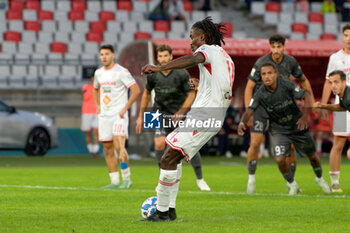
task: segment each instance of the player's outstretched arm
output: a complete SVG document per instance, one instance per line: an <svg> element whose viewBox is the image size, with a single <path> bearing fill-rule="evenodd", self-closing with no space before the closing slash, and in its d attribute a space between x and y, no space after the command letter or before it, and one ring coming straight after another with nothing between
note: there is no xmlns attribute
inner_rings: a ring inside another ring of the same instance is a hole
<svg viewBox="0 0 350 233"><path fill-rule="evenodd" d="M348 110L340 106L340 104L323 104L319 102L315 102L315 104L313 106L314 108L325 109L332 111L345 111Z"/></svg>
<svg viewBox="0 0 350 233"><path fill-rule="evenodd" d="M120 113L119 114L121 118L123 118L125 113L126 113L131 106L136 100L138 97L140 93L140 90L136 82L135 84L130 87L131 93L127 103Z"/></svg>
<svg viewBox="0 0 350 233"><path fill-rule="evenodd" d="M143 93L141 103L139 115L137 120L136 131L137 134L140 134L142 130L142 122L143 114L148 105L149 102L151 98L151 92L149 92L146 88Z"/></svg>
<svg viewBox="0 0 350 233"><path fill-rule="evenodd" d="M322 104L327 104L331 94L331 86L328 80L325 80L325 82L323 88L322 96L321 101ZM321 111L321 117L323 120L327 120L328 118L328 112L326 111Z"/></svg>
<svg viewBox="0 0 350 233"><path fill-rule="evenodd" d="M196 54L183 56L173 60L166 64L161 66L147 65L143 66L141 74L146 74L153 73L165 70L178 69L183 69L195 66L201 63L205 62L205 58L203 54L201 53L194 53Z"/></svg>
<svg viewBox="0 0 350 233"><path fill-rule="evenodd" d="M238 131L237 129L239 135L242 136L244 135L244 130L246 129L245 125L249 122L248 121L253 114L254 110L248 108L243 114L241 118L241 120L238 127Z"/></svg>

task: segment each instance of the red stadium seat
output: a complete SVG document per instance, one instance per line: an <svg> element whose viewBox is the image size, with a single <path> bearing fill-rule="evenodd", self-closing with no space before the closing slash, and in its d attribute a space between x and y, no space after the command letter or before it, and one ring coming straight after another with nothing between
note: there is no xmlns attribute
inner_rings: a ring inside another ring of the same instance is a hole
<svg viewBox="0 0 350 233"><path fill-rule="evenodd" d="M41 7L40 6L40 1L38 0L27 0L26 3L26 9L37 10L35 11L40 11Z"/></svg>
<svg viewBox="0 0 350 233"><path fill-rule="evenodd" d="M90 32L88 33L87 34L87 38L86 36L87 41L90 41L100 43L102 42L102 35L98 33Z"/></svg>
<svg viewBox="0 0 350 233"><path fill-rule="evenodd" d="M71 21L75 21L84 20L84 12L82 11L73 11L73 10L69 12L68 17Z"/></svg>
<svg viewBox="0 0 350 233"><path fill-rule="evenodd" d="M115 18L114 12L110 11L100 11L99 13L99 17L100 21L106 22L107 21L114 20Z"/></svg>
<svg viewBox="0 0 350 233"><path fill-rule="evenodd" d="M308 31L307 25L303 23L293 23L292 27L292 31L294 32L306 34Z"/></svg>
<svg viewBox="0 0 350 233"><path fill-rule="evenodd" d="M53 42L52 44L51 42L50 48L51 52L55 53L59 53L64 54L67 52L67 47L65 43L59 42Z"/></svg>
<svg viewBox="0 0 350 233"><path fill-rule="evenodd" d="M105 23L101 21L96 21L98 22L90 22L90 32L102 34L105 30Z"/></svg>
<svg viewBox="0 0 350 233"><path fill-rule="evenodd" d="M10 10L6 12L6 18L9 20L22 20L22 13L23 12L19 11Z"/></svg>
<svg viewBox="0 0 350 233"><path fill-rule="evenodd" d="M132 5L131 1L127 0L119 0L117 3L117 10L130 11L132 11Z"/></svg>
<svg viewBox="0 0 350 233"><path fill-rule="evenodd" d="M157 31L169 32L169 22L165 20L157 20L159 21L155 21L154 24L154 30Z"/></svg>
<svg viewBox="0 0 350 233"><path fill-rule="evenodd" d="M323 33L321 36L321 40L336 40L337 39L335 35L330 33Z"/></svg>
<svg viewBox="0 0 350 233"><path fill-rule="evenodd" d="M12 41L17 43L21 41L21 36L19 32L13 31L7 31L6 33L5 31L4 37L5 41Z"/></svg>
<svg viewBox="0 0 350 233"><path fill-rule="evenodd" d="M51 11L39 11L38 14L38 19L43 21L44 20L53 20L53 15Z"/></svg>
<svg viewBox="0 0 350 233"><path fill-rule="evenodd" d="M24 1L22 0L11 0L10 3L10 8L8 8L12 11L22 11L24 8Z"/></svg>
<svg viewBox="0 0 350 233"><path fill-rule="evenodd" d="M232 34L234 30L234 26L233 26L232 22L228 21L223 21L225 22L220 22L226 26L226 31L223 32L226 34L226 37L232 37Z"/></svg>
<svg viewBox="0 0 350 233"><path fill-rule="evenodd" d="M40 23L37 21L26 21L24 22L25 26L25 30L39 32L41 29Z"/></svg>
<svg viewBox="0 0 350 233"><path fill-rule="evenodd" d="M184 9L186 12L190 12L190 14L193 10L193 5L192 1L183 1L183 5Z"/></svg>
<svg viewBox="0 0 350 233"><path fill-rule="evenodd" d="M72 11L79 11L84 12L86 9L86 4L85 0L72 0L71 5Z"/></svg>
<svg viewBox="0 0 350 233"><path fill-rule="evenodd" d="M135 33L135 40L142 39L151 39L151 37L150 33L146 32L139 32Z"/></svg>
<svg viewBox="0 0 350 233"><path fill-rule="evenodd" d="M315 23L319 23L323 24L323 15L320 13L311 12L308 16L309 22Z"/></svg>
<svg viewBox="0 0 350 233"><path fill-rule="evenodd" d="M278 2L267 2L266 5L266 11L269 12L273 12L280 13L281 9L280 3Z"/></svg>

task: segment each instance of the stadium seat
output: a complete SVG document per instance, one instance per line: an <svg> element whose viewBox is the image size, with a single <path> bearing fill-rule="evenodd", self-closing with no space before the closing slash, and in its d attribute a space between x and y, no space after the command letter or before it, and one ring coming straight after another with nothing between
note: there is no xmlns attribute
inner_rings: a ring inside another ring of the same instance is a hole
<svg viewBox="0 0 350 233"><path fill-rule="evenodd" d="M40 1L40 6L42 11L50 11L52 12L56 10L55 5L55 1Z"/></svg>
<svg viewBox="0 0 350 233"><path fill-rule="evenodd" d="M2 43L2 53L4 53L13 54L17 52L16 43L17 42L10 41L6 41Z"/></svg>
<svg viewBox="0 0 350 233"><path fill-rule="evenodd" d="M70 37L72 42L82 42L86 40L85 33L81 32L74 31L71 33L71 37Z"/></svg>
<svg viewBox="0 0 350 233"><path fill-rule="evenodd" d="M102 2L102 10L107 11L113 11L113 12L117 11L116 5L116 1L104 0Z"/></svg>
<svg viewBox="0 0 350 233"><path fill-rule="evenodd" d="M292 24L294 21L293 17L293 13L286 13L282 12L284 13L279 14L279 23L288 24Z"/></svg>
<svg viewBox="0 0 350 233"><path fill-rule="evenodd" d="M61 12L67 12L65 13L69 12L72 8L71 7L71 1L56 1L56 11Z"/></svg>
<svg viewBox="0 0 350 233"><path fill-rule="evenodd" d="M87 54L91 54L95 55L97 54L99 49L97 44L93 42L87 42L83 44L84 49L84 53L81 55Z"/></svg>
<svg viewBox="0 0 350 233"><path fill-rule="evenodd" d="M322 24L318 23L309 23L308 28L308 32L311 34L313 34L319 37L322 33L323 31Z"/></svg>
<svg viewBox="0 0 350 233"><path fill-rule="evenodd" d="M26 21L24 22L25 26L25 30L29 31L33 31L38 32L41 30L40 23L37 21Z"/></svg>
<svg viewBox="0 0 350 233"><path fill-rule="evenodd" d="M335 34L325 33L323 33L320 38L322 39L320 40L336 40L337 39Z"/></svg>
<svg viewBox="0 0 350 233"><path fill-rule="evenodd" d="M117 40L118 36L119 35L115 32L111 32L105 31L103 35L103 41L108 44L112 44L113 43Z"/></svg>
<svg viewBox="0 0 350 233"><path fill-rule="evenodd" d="M232 35L234 30L234 26L232 22L228 21L222 21L221 23L225 25L226 27L226 31L224 31L224 32L228 38L232 37Z"/></svg>
<svg viewBox="0 0 350 233"><path fill-rule="evenodd" d="M66 43L66 44L70 42L69 35L71 33L58 31L54 33L54 40L59 42L63 42Z"/></svg>
<svg viewBox="0 0 350 233"><path fill-rule="evenodd" d="M51 21L43 21L41 24L41 30L45 32L53 32L57 31L56 24L56 22L54 21L49 20Z"/></svg>
<svg viewBox="0 0 350 233"><path fill-rule="evenodd" d="M306 13L301 12L297 12L295 13L294 22L297 23L302 23L307 24L308 22L308 14Z"/></svg>
<svg viewBox="0 0 350 233"><path fill-rule="evenodd" d="M134 40L134 33L128 32L122 32L124 33L119 33L119 40L122 44L124 42L131 43L129 42Z"/></svg>
<svg viewBox="0 0 350 233"><path fill-rule="evenodd" d="M265 9L265 2L253 1L251 4L251 13L255 15L264 15L266 10Z"/></svg>
<svg viewBox="0 0 350 233"><path fill-rule="evenodd" d="M22 13L22 19L28 21L32 21L37 20L37 12L34 10L23 10Z"/></svg>
<svg viewBox="0 0 350 233"><path fill-rule="evenodd" d="M280 23L278 24L277 25L277 33L287 36L288 36L292 33L291 28L291 24L285 23Z"/></svg>
<svg viewBox="0 0 350 233"><path fill-rule="evenodd" d="M63 63L63 54L61 53L54 53L52 52L47 55L47 60L48 62L46 63L53 65L62 65Z"/></svg>
<svg viewBox="0 0 350 233"><path fill-rule="evenodd" d="M181 3L183 3L184 10L187 12L190 12L190 14L193 10L193 3L191 1L185 0Z"/></svg>
<svg viewBox="0 0 350 233"><path fill-rule="evenodd" d="M21 36L19 32L13 31L9 31L5 32L4 36L4 40L6 41L10 41L15 42L17 43L21 41Z"/></svg>
<svg viewBox="0 0 350 233"><path fill-rule="evenodd" d="M67 47L65 43L59 42L53 42L52 44L51 42L50 49L52 53L58 53L63 54L67 52Z"/></svg>
<svg viewBox="0 0 350 233"><path fill-rule="evenodd" d="M58 22L64 21L63 22L69 21L68 18L68 12L59 11L55 11L54 14L54 20Z"/></svg>
<svg viewBox="0 0 350 233"><path fill-rule="evenodd" d="M82 54L83 52L82 45L82 41L77 41L79 42L74 42L68 43L68 48L67 53L72 54Z"/></svg>
<svg viewBox="0 0 350 233"><path fill-rule="evenodd" d="M38 42L34 44L34 49L35 53L33 55L42 54L45 55L49 53L50 53L49 44L50 43L46 43ZM41 58L41 56L40 55L37 57ZM32 55L32 59L33 59L33 57Z"/></svg>
<svg viewBox="0 0 350 233"><path fill-rule="evenodd" d="M183 33L176 32L172 32L170 31L167 35L168 39L182 39L183 37Z"/></svg>
<svg viewBox="0 0 350 233"><path fill-rule="evenodd" d="M166 33L169 32L169 22L165 20L157 20L159 21L155 21L154 24L154 30L157 31L161 31Z"/></svg>
<svg viewBox="0 0 350 233"><path fill-rule="evenodd" d="M152 37L152 38L163 39L167 38L166 37L166 33L163 31L155 31L151 33Z"/></svg>
<svg viewBox="0 0 350 233"><path fill-rule="evenodd" d="M79 59L80 55L78 54L73 54L67 53L65 54L64 55L64 64L78 65L82 64L80 62L80 57Z"/></svg>
<svg viewBox="0 0 350 233"><path fill-rule="evenodd" d="M10 8L8 8L12 11L22 11L24 8L24 1L18 0L11 0L10 3Z"/></svg>
<svg viewBox="0 0 350 233"><path fill-rule="evenodd" d="M294 3L292 2L281 2L281 12L282 14L287 13L294 13L295 9Z"/></svg>
<svg viewBox="0 0 350 233"><path fill-rule="evenodd" d="M27 74L27 67L24 65L12 65L12 75L10 76L15 77L19 78L19 77L23 79Z"/></svg>
<svg viewBox="0 0 350 233"><path fill-rule="evenodd" d="M74 77L77 76L78 72L77 74L77 68L76 66L68 65L62 65L61 69L62 71L62 76Z"/></svg>
<svg viewBox="0 0 350 233"><path fill-rule="evenodd" d="M144 13L140 12L137 12L134 11L130 12L130 20L136 22L141 22L145 20L145 18Z"/></svg>
<svg viewBox="0 0 350 233"><path fill-rule="evenodd" d="M51 11L43 10L41 11L39 11L38 14L38 19L42 21L47 20L53 20L53 13Z"/></svg>
<svg viewBox="0 0 350 233"><path fill-rule="evenodd" d="M115 18L114 13L115 12L109 11L100 11L99 14L99 20L103 22L110 21L114 21Z"/></svg>
<svg viewBox="0 0 350 233"><path fill-rule="evenodd" d="M324 16L323 14L325 24L332 25L336 25L338 24L338 20L337 15L336 13L324 13Z"/></svg>
<svg viewBox="0 0 350 233"><path fill-rule="evenodd" d="M94 22L90 22L90 32L101 34L106 30L105 25L105 23L104 22L96 21Z"/></svg>
<svg viewBox="0 0 350 233"><path fill-rule="evenodd" d="M135 40L142 39L151 39L151 34L147 32L138 32L133 36L135 36Z"/></svg>
<svg viewBox="0 0 350 233"><path fill-rule="evenodd" d="M206 16L211 16L213 21L214 22L216 23L221 22L222 18L221 17L221 13L218 11L207 11L206 14Z"/></svg>
<svg viewBox="0 0 350 233"><path fill-rule="evenodd" d="M337 35L338 33L338 24L325 24L324 27L324 33L334 34Z"/></svg>
<svg viewBox="0 0 350 233"><path fill-rule="evenodd" d="M18 45L18 52L22 54L31 54L35 51L33 49L33 45L32 43L24 42L20 42Z"/></svg>
<svg viewBox="0 0 350 233"><path fill-rule="evenodd" d="M11 74L10 70L10 66L8 66L0 65L0 72L3 78L4 77L9 77Z"/></svg>
<svg viewBox="0 0 350 233"><path fill-rule="evenodd" d="M235 31L233 34L233 38L238 39L246 39L247 37L246 32L244 31Z"/></svg>
<svg viewBox="0 0 350 233"><path fill-rule="evenodd" d="M86 1L87 5L87 11L96 12L100 12L101 10L101 5L100 1Z"/></svg>
<svg viewBox="0 0 350 233"><path fill-rule="evenodd" d="M303 40L304 38L304 34L302 33L296 32L292 32L290 36L290 39L297 40Z"/></svg>
<svg viewBox="0 0 350 233"><path fill-rule="evenodd" d="M91 22L95 21L99 21L99 16L98 12L92 11L85 11L84 13L85 21Z"/></svg>
<svg viewBox="0 0 350 233"><path fill-rule="evenodd" d="M102 41L102 35L100 33L90 32L88 33L87 33L86 37L87 41L92 41L97 43L101 43Z"/></svg>
<svg viewBox="0 0 350 233"><path fill-rule="evenodd" d="M24 31L23 33L22 31L21 38L22 38L24 42L31 43L35 43L37 41L36 32L32 31Z"/></svg>
<svg viewBox="0 0 350 233"><path fill-rule="evenodd" d="M58 22L58 31L63 32L72 32L73 30L73 23L70 21L60 21L62 22Z"/></svg>
<svg viewBox="0 0 350 233"><path fill-rule="evenodd" d="M30 64L31 60L30 59L31 55L29 54L16 53L15 55L14 53L14 63L17 65L25 65Z"/></svg>
<svg viewBox="0 0 350 233"><path fill-rule="evenodd" d="M315 34L311 33L307 33L306 35L306 39L309 40L319 40L320 39L320 35Z"/></svg>
<svg viewBox="0 0 350 233"><path fill-rule="evenodd" d="M268 25L276 25L278 22L279 17L279 13L271 12L266 12L264 15L264 23Z"/></svg>
<svg viewBox="0 0 350 233"><path fill-rule="evenodd" d="M128 22L126 21L124 22L123 23L123 32L132 33L134 33L138 31L137 27L137 23L136 22L128 21Z"/></svg>
<svg viewBox="0 0 350 233"><path fill-rule="evenodd" d="M316 2L312 1L311 3L310 1L310 8L311 12L313 12L320 13L322 10L322 2Z"/></svg>
<svg viewBox="0 0 350 233"><path fill-rule="evenodd" d="M141 13L147 13L148 11L147 3L143 1L133 1L133 8L132 12Z"/></svg>
<svg viewBox="0 0 350 233"><path fill-rule="evenodd" d="M117 7L118 11L129 11L129 12L133 10L131 1L125 0L119 0L121 1L117 1Z"/></svg>
<svg viewBox="0 0 350 233"><path fill-rule="evenodd" d="M89 23L85 21L75 21L74 24L74 32L85 33L89 32L90 28L89 27Z"/></svg>
<svg viewBox="0 0 350 233"><path fill-rule="evenodd" d="M7 20L22 20L22 13L23 12L19 11L10 10L6 12L6 16Z"/></svg>
<svg viewBox="0 0 350 233"><path fill-rule="evenodd" d="M197 11L193 11L191 15L191 20L195 22L202 20L205 18L205 12L203 11L199 11L195 10Z"/></svg>
<svg viewBox="0 0 350 233"><path fill-rule="evenodd" d="M323 15L320 13L310 12L308 18L309 22L315 23L319 23L323 24Z"/></svg>
<svg viewBox="0 0 350 233"><path fill-rule="evenodd" d="M145 20L141 22L139 22L139 26L140 30L142 30L144 32L149 32L149 33L153 32L154 28L154 22L150 20Z"/></svg>
<svg viewBox="0 0 350 233"><path fill-rule="evenodd" d="M24 28L23 21L21 20L12 20L8 22L8 30L13 31L18 31L20 32L24 30Z"/></svg>
<svg viewBox="0 0 350 233"><path fill-rule="evenodd" d="M293 23L292 26L292 32L297 33L299 33L306 34L308 30L307 25L303 23Z"/></svg>
<svg viewBox="0 0 350 233"><path fill-rule="evenodd" d="M71 3L72 10L76 11L80 11L84 12L86 9L86 4L85 0L72 0Z"/></svg>
<svg viewBox="0 0 350 233"><path fill-rule="evenodd" d="M40 1L38 0L26 0L26 9L34 10L38 12L38 10L39 12L41 8L40 7Z"/></svg>
<svg viewBox="0 0 350 233"><path fill-rule="evenodd" d="M84 53L82 54L81 55L81 64L84 65L90 65L96 63L96 59L95 54L90 54Z"/></svg>
<svg viewBox="0 0 350 233"><path fill-rule="evenodd" d="M121 22L129 21L129 12L127 11L117 11L116 16L116 21L123 21Z"/></svg>
<svg viewBox="0 0 350 233"><path fill-rule="evenodd" d="M70 11L68 14L68 16L69 20L74 21L84 20L84 12L78 11Z"/></svg>
<svg viewBox="0 0 350 233"><path fill-rule="evenodd" d="M278 2L267 2L266 5L266 12L271 12L280 13L281 9L280 3Z"/></svg>

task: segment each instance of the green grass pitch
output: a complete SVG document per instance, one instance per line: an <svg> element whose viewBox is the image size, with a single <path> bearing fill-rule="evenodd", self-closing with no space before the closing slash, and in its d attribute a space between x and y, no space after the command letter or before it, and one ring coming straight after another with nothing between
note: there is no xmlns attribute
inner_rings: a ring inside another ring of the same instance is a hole
<svg viewBox="0 0 350 233"><path fill-rule="evenodd" d="M176 206L178 218L176 221L163 223L141 222L140 206L145 199L154 195L159 173L156 163L150 158L139 161L131 161L133 187L127 190L104 190L100 188L110 183L104 158L94 159L84 156L49 156L41 158L11 157L1 156L0 161L0 232L105 232L222 232L350 232L350 162L344 158L341 171L341 184L344 194L324 195L315 182L313 172L306 158L299 159L296 176L303 193L294 197L288 196L284 181L272 159L260 160L256 176L257 186L257 195L246 195L247 170L244 159L235 157L231 159L212 157L203 157L203 175L212 190L211 192L202 192L197 189L195 176L191 166L187 164L183 166L183 172ZM328 159L322 159L324 177L329 183L328 168Z"/></svg>

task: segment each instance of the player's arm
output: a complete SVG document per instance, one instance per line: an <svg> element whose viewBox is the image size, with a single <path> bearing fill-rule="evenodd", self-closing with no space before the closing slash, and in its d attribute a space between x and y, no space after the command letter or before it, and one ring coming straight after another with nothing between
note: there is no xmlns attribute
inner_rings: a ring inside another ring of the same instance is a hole
<svg viewBox="0 0 350 233"><path fill-rule="evenodd" d="M302 117L300 117L296 124L298 125L298 129L303 130L308 128L308 118L311 106L312 106L311 101L311 97L309 93L307 92L305 92L304 101L304 107L302 109Z"/></svg>
<svg viewBox="0 0 350 233"><path fill-rule="evenodd" d="M101 113L100 112L100 108L99 97L99 89L94 87L93 89L93 93L91 94L93 94L93 98L95 103L97 114Z"/></svg>
<svg viewBox="0 0 350 233"><path fill-rule="evenodd" d="M324 104L320 102L315 102L313 106L314 108L327 109L325 110L336 111L346 111L347 109L342 107L340 104Z"/></svg>
<svg viewBox="0 0 350 233"><path fill-rule="evenodd" d="M309 93L311 101L311 103L312 105L315 101L313 91L311 85L309 81L304 74L301 76L302 77L298 79L300 84L302 88L303 89Z"/></svg>
<svg viewBox="0 0 350 233"><path fill-rule="evenodd" d="M142 69L142 73L140 74L146 74L153 73L166 70L177 69L184 69L195 66L201 63L205 62L205 58L203 54L201 52L197 52L196 54L183 56L173 60L168 63L164 65L159 66L149 65L145 65Z"/></svg>
<svg viewBox="0 0 350 233"><path fill-rule="evenodd" d="M238 126L238 129L237 130L239 135L242 136L244 135L244 131L246 128L246 126L245 126L248 122L248 121L253 114L254 110L249 108L247 108L247 109L243 114L241 118L241 120Z"/></svg>
<svg viewBox="0 0 350 233"><path fill-rule="evenodd" d="M244 100L245 108L248 108L250 102L252 98L253 94L254 87L256 86L256 82L252 81L253 80L248 79L248 82L247 82L244 94Z"/></svg>
<svg viewBox="0 0 350 233"><path fill-rule="evenodd" d="M147 87L144 91L142 96L140 110L139 115L137 121L136 129L136 133L140 134L142 129L142 124L143 114L149 103L151 98L151 92L147 90Z"/></svg>
<svg viewBox="0 0 350 233"><path fill-rule="evenodd" d="M122 117L123 119L123 117L126 112L132 105L136 100L138 97L140 93L140 90L136 82L134 83L136 84L134 84L129 88L131 92L130 96L127 103L120 113L119 112L120 117Z"/></svg>

